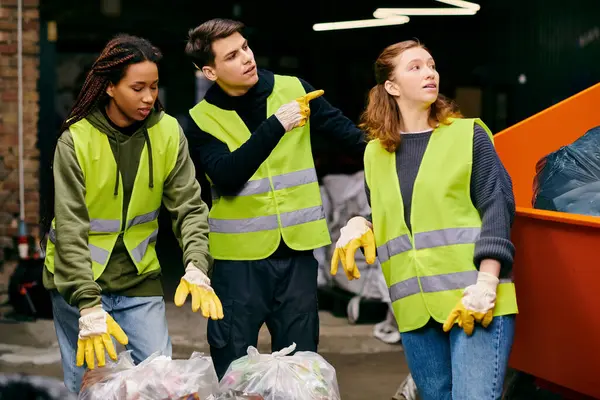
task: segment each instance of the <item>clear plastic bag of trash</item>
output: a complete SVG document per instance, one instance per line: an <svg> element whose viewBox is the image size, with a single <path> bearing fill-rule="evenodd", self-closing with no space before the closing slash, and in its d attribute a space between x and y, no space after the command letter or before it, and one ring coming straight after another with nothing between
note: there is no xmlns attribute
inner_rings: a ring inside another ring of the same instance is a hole
<svg viewBox="0 0 600 400"><path fill-rule="evenodd" d="M256 394L249 394L238 390L228 389L230 390L223 391L213 395L209 396L206 400L264 400L263 396Z"/></svg>
<svg viewBox="0 0 600 400"><path fill-rule="evenodd" d="M202 353L194 352L189 359L172 359L156 352L139 364L135 365L129 351L120 353L117 361L109 363L104 367L86 371L79 396L79 400L134 400L177 399L194 393L201 399L205 399L218 390L218 381L211 358L203 355Z"/></svg>
<svg viewBox="0 0 600 400"><path fill-rule="evenodd" d="M538 209L596 216L600 216L600 126L588 131L581 137L572 143L557 150L542 158L537 164L534 185L533 207Z"/></svg>
<svg viewBox="0 0 600 400"><path fill-rule="evenodd" d="M297 348L295 343L290 346L272 354L260 354L256 348L249 346L246 355L232 362L220 383L220 391L231 389L253 394L261 395L264 400L339 400L340 397L335 368L317 353L304 351L289 355Z"/></svg>

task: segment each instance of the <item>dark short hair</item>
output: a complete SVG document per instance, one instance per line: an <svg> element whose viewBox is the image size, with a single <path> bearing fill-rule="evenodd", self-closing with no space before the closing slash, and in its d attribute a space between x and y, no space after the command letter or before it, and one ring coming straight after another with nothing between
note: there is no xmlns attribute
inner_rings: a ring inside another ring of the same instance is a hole
<svg viewBox="0 0 600 400"><path fill-rule="evenodd" d="M241 34L245 26L242 22L228 19L221 19L217 18L205 22L188 32L188 41L185 48L185 53L191 58L199 69L206 65L211 65L214 63L215 55L213 51L212 44L216 41L228 37L237 32Z"/></svg>

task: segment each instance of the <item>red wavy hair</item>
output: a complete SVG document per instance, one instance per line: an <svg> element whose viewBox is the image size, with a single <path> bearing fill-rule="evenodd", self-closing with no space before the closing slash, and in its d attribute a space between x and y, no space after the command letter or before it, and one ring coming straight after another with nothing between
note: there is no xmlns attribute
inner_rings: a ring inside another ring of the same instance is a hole
<svg viewBox="0 0 600 400"><path fill-rule="evenodd" d="M360 119L359 127L366 132L369 140L379 139L383 147L390 152L395 152L401 141L401 129L402 117L396 100L384 89L384 83L391 78L396 67L395 61L400 54L409 49L419 47L428 51L426 47L416 40L408 40L388 46L383 51L375 62L375 76L377 84L369 91L367 105ZM432 126L449 123L449 119L453 117L462 117L457 105L451 100L440 94L430 109L430 121Z"/></svg>

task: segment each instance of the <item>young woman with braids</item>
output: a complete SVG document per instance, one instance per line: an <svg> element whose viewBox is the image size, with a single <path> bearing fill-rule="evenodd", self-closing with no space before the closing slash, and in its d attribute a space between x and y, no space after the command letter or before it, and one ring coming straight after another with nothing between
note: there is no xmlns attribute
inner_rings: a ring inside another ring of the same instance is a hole
<svg viewBox="0 0 600 400"><path fill-rule="evenodd" d="M55 150L53 162L53 196L46 198L47 205L41 225L48 234L43 285L50 290L53 305L54 321L62 358L65 386L74 393L79 391L85 363L89 369L105 365L105 350L113 360L117 358L111 336L131 350L134 362L140 362L156 351L171 356L171 343L168 333L160 275L161 271L155 248L158 226L157 217L162 202L171 214L174 232L182 248L186 270L175 296L175 303L180 307L191 292L193 310L202 309L203 316L215 319L223 318L221 303L212 290L207 275L213 261L208 252L207 206L202 202L193 164L189 157L186 139L176 120L164 112L158 98L158 63L162 57L159 50L144 39L120 34L109 42L91 68L73 108L64 123Z"/></svg>
<svg viewBox="0 0 600 400"><path fill-rule="evenodd" d="M463 118L453 103L439 94L439 75L430 52L416 41L405 41L386 47L375 63L376 86L371 89L367 107L362 117L362 126L370 136L364 159L367 194L372 210L372 222L360 217L353 217L343 229L332 262L332 274L337 268L339 257L350 280L359 276L353 260L357 247L364 247L366 258L374 262L376 250L389 289L392 305L410 370L422 400L478 399L500 399L513 338L517 301L511 276L514 248L510 240L510 230L515 210L511 180L496 153L491 132L481 120Z"/></svg>

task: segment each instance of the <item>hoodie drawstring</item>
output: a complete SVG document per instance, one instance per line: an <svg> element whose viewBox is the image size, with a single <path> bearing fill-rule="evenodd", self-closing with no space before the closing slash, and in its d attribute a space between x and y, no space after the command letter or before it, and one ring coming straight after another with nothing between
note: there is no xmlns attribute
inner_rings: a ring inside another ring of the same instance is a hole
<svg viewBox="0 0 600 400"><path fill-rule="evenodd" d="M116 181L114 191L114 196L117 196L118 194L119 185L120 181L120 148L119 135L118 132L115 136L116 144L116 162L117 166L116 171Z"/></svg>
<svg viewBox="0 0 600 400"><path fill-rule="evenodd" d="M148 129L144 129L144 135L147 146L149 163L149 187L152 188L154 187L153 180L153 160L151 143L147 130Z"/></svg>

